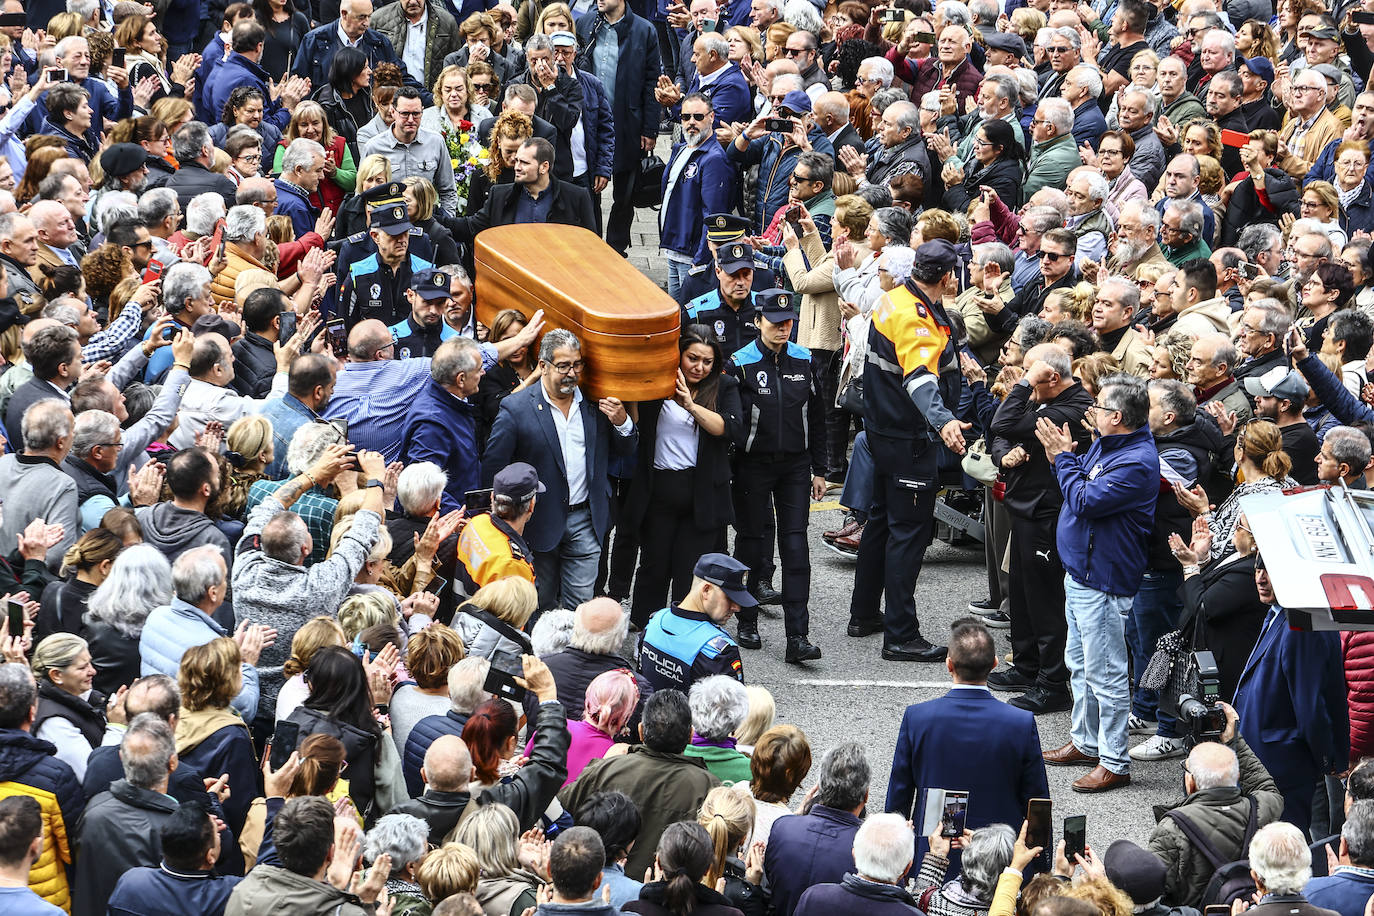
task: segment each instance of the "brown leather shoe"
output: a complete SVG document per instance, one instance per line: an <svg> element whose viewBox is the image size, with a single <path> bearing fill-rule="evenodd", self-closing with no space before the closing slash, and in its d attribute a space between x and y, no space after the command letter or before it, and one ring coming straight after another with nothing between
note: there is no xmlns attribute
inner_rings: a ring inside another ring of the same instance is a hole
<svg viewBox="0 0 1374 916"><path fill-rule="evenodd" d="M1041 754L1046 764L1055 765L1079 765L1098 766L1099 758L1095 756L1090 756L1081 751L1070 741L1061 747Z"/></svg>
<svg viewBox="0 0 1374 916"><path fill-rule="evenodd" d="M863 522L852 516L848 516L841 527L834 530L823 532L822 536L824 540L832 542L839 538L848 537L854 534L863 527Z"/></svg>
<svg viewBox="0 0 1374 916"><path fill-rule="evenodd" d="M1093 793L1106 791L1128 785L1131 780L1130 774L1117 774L1107 769L1099 764L1090 772L1073 783L1072 787L1074 791L1082 793Z"/></svg>
<svg viewBox="0 0 1374 916"><path fill-rule="evenodd" d="M836 538L833 542L836 546L853 551L859 550L864 527L862 523L853 533L846 536Z"/></svg>

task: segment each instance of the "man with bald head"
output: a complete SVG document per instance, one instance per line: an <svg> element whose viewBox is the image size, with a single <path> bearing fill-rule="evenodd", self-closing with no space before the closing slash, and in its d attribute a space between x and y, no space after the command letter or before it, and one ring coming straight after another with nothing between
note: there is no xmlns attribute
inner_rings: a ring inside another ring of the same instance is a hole
<svg viewBox="0 0 1374 916"><path fill-rule="evenodd" d="M570 644L563 650L543 658L552 673L557 689L557 695L569 719L582 720L587 686L600 674L617 669L636 670L636 666L621 654L628 637L629 617L618 601L605 597L598 597L579 605L574 614L574 630ZM640 703L630 724L637 722L640 709L653 689L648 681L636 673L636 679L640 692ZM530 714L530 702L526 700L526 714Z"/></svg>
<svg viewBox="0 0 1374 916"><path fill-rule="evenodd" d="M209 421L218 421L226 431L242 416L261 412L270 400L281 397L287 392L288 374L296 351L289 345L276 348L276 369L269 392L265 398L257 399L241 395L230 387L234 377L235 357L228 338L219 333L207 333L196 338L189 366L190 381L183 396L178 415L178 427L167 441L176 448L188 448L195 444L195 436L204 430Z"/></svg>
<svg viewBox="0 0 1374 916"><path fill-rule="evenodd" d="M415 392L426 386L430 373L429 357L397 359L395 343L387 326L378 320L362 320L348 334L347 354L328 405L327 417L348 419L349 425L349 442L358 447L382 452L388 462L398 460L405 419ZM544 329L543 310L537 310L520 334L498 342L480 344L484 371L488 371L518 349L532 345Z"/></svg>
<svg viewBox="0 0 1374 916"><path fill-rule="evenodd" d="M536 732L528 760L512 778L483 791L478 805L502 804L514 811L522 832L537 824L544 811L568 776L567 759L570 737L563 708L559 702L554 680L544 662L532 656L523 656L523 673L527 688L527 708L533 704L532 726ZM462 738L456 735L444 735L435 739L426 750L420 775L426 787L424 793L393 808L391 814L409 814L426 821L430 828L430 842L439 845L456 826L466 807L473 802L466 788L475 775L470 754Z"/></svg>
<svg viewBox="0 0 1374 916"><path fill-rule="evenodd" d="M850 123L850 104L848 98L842 93L832 91L821 94L813 104L813 111L817 126L824 132L834 148L837 161L843 147L851 147L857 155L865 152L864 140Z"/></svg>
<svg viewBox="0 0 1374 916"><path fill-rule="evenodd" d="M29 209L28 217L36 229L38 241L37 259L28 272L36 283L42 279L42 266L54 268L60 265L79 267L79 259L68 248L79 239L74 220L65 206L56 200L40 200Z"/></svg>

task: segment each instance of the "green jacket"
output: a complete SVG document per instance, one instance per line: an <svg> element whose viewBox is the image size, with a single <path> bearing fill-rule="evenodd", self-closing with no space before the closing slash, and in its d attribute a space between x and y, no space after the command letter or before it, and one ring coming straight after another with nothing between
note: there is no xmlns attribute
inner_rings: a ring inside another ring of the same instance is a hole
<svg viewBox="0 0 1374 916"><path fill-rule="evenodd" d="M1029 173L1026 182L1024 196L1026 200L1043 187L1063 188L1070 171L1083 164L1073 136L1069 133L1046 142L1037 142L1032 145L1029 162Z"/></svg>
<svg viewBox="0 0 1374 916"><path fill-rule="evenodd" d="M1212 253L1211 247L1200 237L1191 245L1180 248L1165 245L1160 248L1170 263L1179 268L1187 261L1198 258L1209 259Z"/></svg>
<svg viewBox="0 0 1374 916"><path fill-rule="evenodd" d="M747 785L751 779L750 758L736 749L709 745L693 745L688 746L684 751L684 756L702 759L707 769L726 785L741 783Z"/></svg>
<svg viewBox="0 0 1374 916"><path fill-rule="evenodd" d="M1257 798L1257 827L1262 827L1279 819L1283 809L1283 798L1269 773L1243 739L1237 736L1229 745L1236 752L1240 773L1239 786L1207 789L1193 792L1176 809L1212 840L1220 854L1229 861L1245 858L1249 851L1240 847L1250 811L1248 796ZM1166 905L1198 907L1213 873L1212 867L1201 851L1193 848L1174 819L1166 817L1160 820L1149 840L1149 849L1165 863L1166 873L1163 901Z"/></svg>
<svg viewBox="0 0 1374 916"><path fill-rule="evenodd" d="M1192 92L1184 91L1171 103L1163 107L1163 113L1175 126L1179 128L1181 141L1182 129L1185 122L1194 118L1201 118L1205 119L1209 117L1202 102Z"/></svg>

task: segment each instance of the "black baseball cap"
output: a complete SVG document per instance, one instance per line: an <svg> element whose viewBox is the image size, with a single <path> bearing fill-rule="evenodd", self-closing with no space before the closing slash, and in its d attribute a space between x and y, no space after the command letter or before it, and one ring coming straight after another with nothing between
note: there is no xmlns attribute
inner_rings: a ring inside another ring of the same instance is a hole
<svg viewBox="0 0 1374 916"><path fill-rule="evenodd" d="M450 288L451 280L451 275L440 268L423 268L413 274L410 286L421 298L428 300L444 299L451 298Z"/></svg>
<svg viewBox="0 0 1374 916"><path fill-rule="evenodd" d="M720 246L717 251L717 262L722 269L732 274L746 267L752 268L754 264L754 251L751 245L743 242L734 242Z"/></svg>
<svg viewBox="0 0 1374 916"><path fill-rule="evenodd" d="M504 497L518 503L537 493L544 493L547 489L538 479L537 472L530 464L523 462L516 462L507 466L497 473L493 480L493 495L500 497Z"/></svg>
<svg viewBox="0 0 1374 916"><path fill-rule="evenodd" d="M755 299L756 305L760 314L769 321L776 324L788 320L797 320L798 316L795 305L795 295L787 290L769 289L757 293Z"/></svg>
<svg viewBox="0 0 1374 916"><path fill-rule="evenodd" d="M693 568L693 575L720 588L733 601L741 607L757 607L757 601L746 587L745 578L749 570L744 564L728 555L720 553L709 553L701 556Z"/></svg>

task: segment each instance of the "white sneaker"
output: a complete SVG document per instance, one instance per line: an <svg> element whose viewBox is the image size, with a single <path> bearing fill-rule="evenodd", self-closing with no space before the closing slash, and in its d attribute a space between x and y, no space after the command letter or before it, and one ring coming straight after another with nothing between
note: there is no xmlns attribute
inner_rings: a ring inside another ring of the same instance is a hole
<svg viewBox="0 0 1374 916"><path fill-rule="evenodd" d="M1158 726L1157 721L1147 720L1132 713L1128 718L1128 730L1130 735L1137 736L1150 736L1156 733Z"/></svg>
<svg viewBox="0 0 1374 916"><path fill-rule="evenodd" d="M1133 760L1146 761L1161 760L1183 756L1186 751L1183 739L1153 735L1144 742L1130 750L1129 755Z"/></svg>

